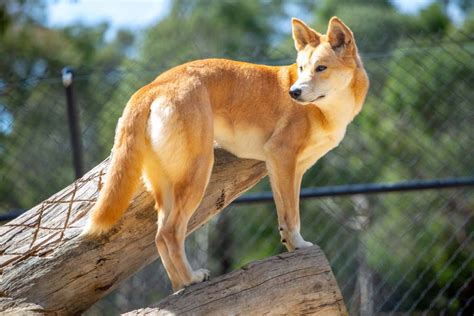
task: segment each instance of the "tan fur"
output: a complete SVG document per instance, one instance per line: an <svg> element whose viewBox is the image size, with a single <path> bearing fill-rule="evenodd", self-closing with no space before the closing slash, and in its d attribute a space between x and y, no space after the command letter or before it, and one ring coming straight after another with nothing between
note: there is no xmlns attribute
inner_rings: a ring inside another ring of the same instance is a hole
<svg viewBox="0 0 474 316"><path fill-rule="evenodd" d="M175 290L192 283L201 281L208 276L208 271L203 269L192 271L184 250L184 240L188 221L200 202L208 183L213 163L213 139L229 151L240 157L266 161L277 209L281 238L289 250L310 246L300 235L299 194L301 179L305 171L342 140L347 126L362 107L368 88L368 79L362 65L352 33L340 20L334 17L330 21L327 35L320 35L298 19L293 19L293 36L298 53L297 64L280 67L265 66L220 59L199 60L176 67L164 73L132 96L118 125L111 164L97 202L92 211L89 223L83 235L100 234L110 229L126 209L142 177L147 187L155 198L158 217L157 247ZM301 88L301 96L296 102L288 95L290 89ZM328 68L321 72L315 70L318 65L324 65Z"/></svg>

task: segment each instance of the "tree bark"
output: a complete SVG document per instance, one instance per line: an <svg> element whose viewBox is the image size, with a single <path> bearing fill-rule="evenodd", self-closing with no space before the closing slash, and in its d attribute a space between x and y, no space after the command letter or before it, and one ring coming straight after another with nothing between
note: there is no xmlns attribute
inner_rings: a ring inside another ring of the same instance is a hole
<svg viewBox="0 0 474 316"><path fill-rule="evenodd" d="M154 202L151 196L142 188L138 191L125 215L112 231L98 240L89 241L76 238L84 225L87 214L97 197L108 162L106 160L77 181L25 213L18 218L0 227L0 313L40 313L75 314L85 310L99 299L113 290L123 280L158 257L154 242L156 230L156 213L153 209ZM204 199L188 225L188 234L200 227L243 192L257 183L267 173L263 162L239 159L220 149L216 149L213 173Z"/></svg>
<svg viewBox="0 0 474 316"><path fill-rule="evenodd" d="M145 315L299 315L305 314L318 315L348 315L340 292L328 262L319 247L314 246L304 249L289 253L285 253L259 261L254 262L241 269L222 276L210 281L190 286L182 291L167 297L156 305L152 307L137 310L124 314L128 316Z"/></svg>

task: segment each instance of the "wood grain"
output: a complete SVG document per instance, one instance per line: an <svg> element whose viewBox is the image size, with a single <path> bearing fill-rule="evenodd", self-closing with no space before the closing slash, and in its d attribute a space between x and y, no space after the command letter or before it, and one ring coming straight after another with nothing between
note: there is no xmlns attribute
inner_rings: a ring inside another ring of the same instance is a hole
<svg viewBox="0 0 474 316"><path fill-rule="evenodd" d="M168 297L151 307L137 310L124 314L128 316L147 315L348 315L340 292L328 262L320 248L316 246L308 248L289 253L285 253L249 264L241 269L222 276L210 281L190 286L182 291Z"/></svg>

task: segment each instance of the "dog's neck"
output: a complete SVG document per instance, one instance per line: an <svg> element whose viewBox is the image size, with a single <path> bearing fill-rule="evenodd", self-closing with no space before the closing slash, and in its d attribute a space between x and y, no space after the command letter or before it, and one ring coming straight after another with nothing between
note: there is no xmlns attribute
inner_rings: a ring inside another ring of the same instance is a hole
<svg viewBox="0 0 474 316"><path fill-rule="evenodd" d="M356 106L355 97L350 87L346 87L319 101L314 104L309 104L308 106L317 108L321 113L324 117L325 122L329 127L334 128L344 128L352 121L355 116L355 110Z"/></svg>

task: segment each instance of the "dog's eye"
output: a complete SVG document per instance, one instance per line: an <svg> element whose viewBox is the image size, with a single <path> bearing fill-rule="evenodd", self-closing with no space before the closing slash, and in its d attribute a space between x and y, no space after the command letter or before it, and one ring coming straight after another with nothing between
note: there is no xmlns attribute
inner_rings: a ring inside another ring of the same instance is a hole
<svg viewBox="0 0 474 316"><path fill-rule="evenodd" d="M298 66L300 67L298 68L300 72L303 71L303 67L302 66Z"/></svg>
<svg viewBox="0 0 474 316"><path fill-rule="evenodd" d="M316 72L321 72L327 69L327 67L323 65L320 65L316 67Z"/></svg>

